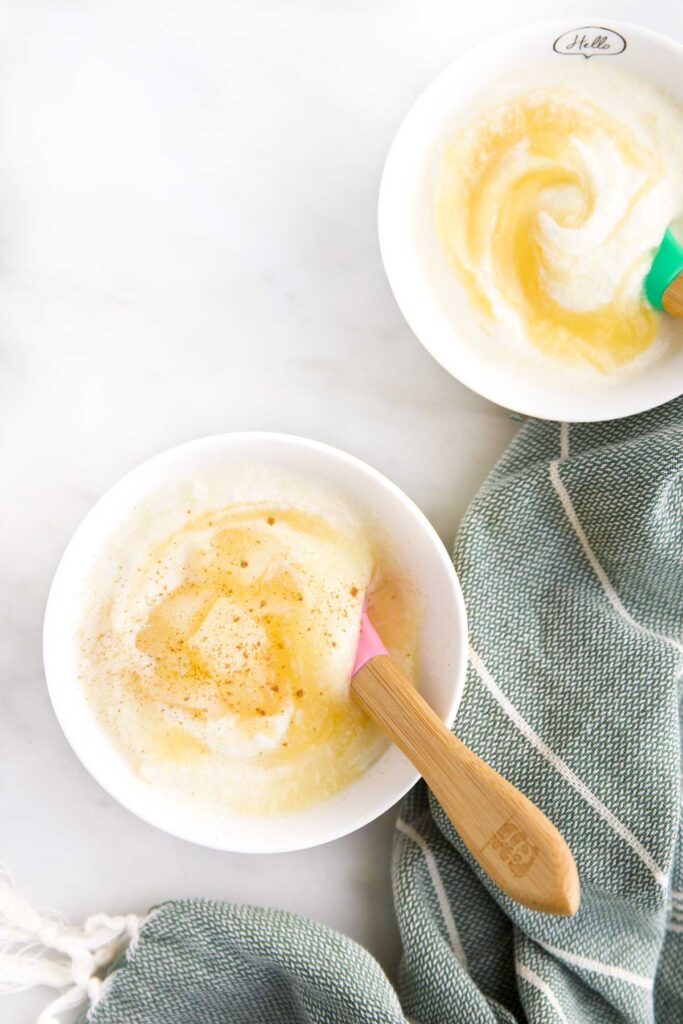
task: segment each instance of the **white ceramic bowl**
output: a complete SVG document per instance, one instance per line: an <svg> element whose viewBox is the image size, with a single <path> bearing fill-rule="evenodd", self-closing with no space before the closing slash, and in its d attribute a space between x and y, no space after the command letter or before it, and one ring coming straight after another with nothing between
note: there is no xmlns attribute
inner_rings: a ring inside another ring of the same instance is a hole
<svg viewBox="0 0 683 1024"><path fill-rule="evenodd" d="M581 378L546 360L504 359L500 344L494 346L477 325L466 295L449 269L425 258L425 249L438 247L431 224L429 161L448 137L450 124L463 116L472 100L497 79L543 61L567 61L578 78L598 60L646 78L683 102L683 47L668 38L635 25L618 22L569 18L534 25L513 33L497 36L474 48L448 67L422 94L402 122L387 158L380 190L378 220L382 258L394 295L409 325L427 350L455 377L480 394L504 406L529 415L570 422L603 420L633 414L663 403L683 391L683 345L674 346L671 354L643 369L611 376L603 381ZM577 33L593 40L599 34L607 40L587 58L568 45ZM434 272L442 274L441 298L434 286Z"/></svg>
<svg viewBox="0 0 683 1024"><path fill-rule="evenodd" d="M77 680L76 629L87 593L87 581L92 565L109 538L142 500L168 485L193 478L199 472L234 463L266 463L316 476L382 525L403 566L422 592L424 604L420 646L420 690L446 724L452 723L460 700L466 668L467 633L465 611L460 587L450 559L440 539L422 513L394 484L358 459L326 445L293 436L263 433L235 433L201 439L166 451L133 470L105 494L82 522L64 553L50 591L44 624L44 660L48 688L57 717L71 746L89 772L119 802L146 821L170 833L202 845L236 852L279 852L305 848L337 838L368 823L395 803L418 780L417 772L397 748L392 747L358 780L326 801L292 814L265 818L234 816L211 817L165 796L137 777L99 726Z"/></svg>

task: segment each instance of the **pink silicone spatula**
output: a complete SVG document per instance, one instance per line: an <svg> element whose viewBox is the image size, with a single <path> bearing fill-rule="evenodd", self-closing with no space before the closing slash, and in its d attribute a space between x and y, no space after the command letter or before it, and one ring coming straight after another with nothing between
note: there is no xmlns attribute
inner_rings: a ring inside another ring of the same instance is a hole
<svg viewBox="0 0 683 1024"><path fill-rule="evenodd" d="M579 907L580 889L576 866L570 849L554 825L529 799L470 750L450 731L391 659L363 608L359 641L350 687L353 698L407 756L423 777L473 856L490 878L509 896L531 909L557 915L573 915Z"/></svg>

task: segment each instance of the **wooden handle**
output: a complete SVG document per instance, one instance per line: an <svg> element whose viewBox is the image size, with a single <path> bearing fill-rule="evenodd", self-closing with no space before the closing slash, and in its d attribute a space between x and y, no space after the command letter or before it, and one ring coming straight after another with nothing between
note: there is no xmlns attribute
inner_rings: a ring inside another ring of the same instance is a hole
<svg viewBox="0 0 683 1024"><path fill-rule="evenodd" d="M517 789L471 751L452 734L387 655L372 657L352 678L351 695L409 758L426 781L471 853L490 878L508 895L529 908L551 914L572 915L577 911L580 899L579 881L573 857L564 839L545 815Z"/></svg>
<svg viewBox="0 0 683 1024"><path fill-rule="evenodd" d="M665 311L674 317L683 318L683 272L674 279L664 292L662 296L662 305Z"/></svg>

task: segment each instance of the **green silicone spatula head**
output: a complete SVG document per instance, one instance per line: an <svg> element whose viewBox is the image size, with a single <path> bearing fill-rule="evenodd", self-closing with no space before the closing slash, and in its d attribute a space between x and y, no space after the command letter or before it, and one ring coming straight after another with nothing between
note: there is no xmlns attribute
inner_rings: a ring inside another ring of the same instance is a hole
<svg viewBox="0 0 683 1024"><path fill-rule="evenodd" d="M645 295L652 306L683 319L683 246L672 230L667 229L645 281Z"/></svg>

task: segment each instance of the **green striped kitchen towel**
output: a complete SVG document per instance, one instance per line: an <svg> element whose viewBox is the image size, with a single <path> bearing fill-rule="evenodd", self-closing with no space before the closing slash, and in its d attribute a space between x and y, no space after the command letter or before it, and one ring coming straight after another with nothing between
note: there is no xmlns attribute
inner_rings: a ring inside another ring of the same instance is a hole
<svg viewBox="0 0 683 1024"><path fill-rule="evenodd" d="M621 1022L683 1023L683 864L681 858L680 694L683 645L683 398L639 417L600 424L571 425L528 421L477 496L461 528L454 555L468 607L471 646L466 690L454 730L468 745L523 790L557 823L576 855L582 886L582 907L574 919L558 919L527 910L506 899L479 871L441 810L421 783L404 801L396 827L392 869L403 954L395 990L367 951L323 926L280 912L201 901L172 901L157 908L142 923L118 918L111 927L136 936L102 986L87 968L79 984L91 988L90 1024L495 1024L615 1024Z"/></svg>

